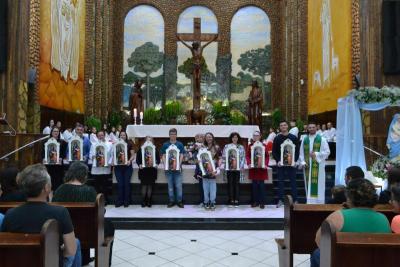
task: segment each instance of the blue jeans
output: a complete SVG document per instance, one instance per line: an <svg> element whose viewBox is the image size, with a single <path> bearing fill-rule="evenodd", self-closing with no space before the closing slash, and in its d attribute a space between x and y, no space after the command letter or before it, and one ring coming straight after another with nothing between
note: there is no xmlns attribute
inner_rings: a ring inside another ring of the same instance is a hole
<svg viewBox="0 0 400 267"><path fill-rule="evenodd" d="M253 202L257 204L264 205L265 203L265 185L264 180L252 180L252 188Z"/></svg>
<svg viewBox="0 0 400 267"><path fill-rule="evenodd" d="M217 187L216 184L216 179L209 179L203 178L203 183L204 199L204 203L206 204L208 203L215 204Z"/></svg>
<svg viewBox="0 0 400 267"><path fill-rule="evenodd" d="M311 255L310 261L311 267L319 267L320 265L320 250L319 248L315 250Z"/></svg>
<svg viewBox="0 0 400 267"><path fill-rule="evenodd" d="M77 238L76 240L76 252L74 256L72 256L64 257L64 262L63 266L66 267L80 267L82 266L82 262L81 249L80 242Z"/></svg>
<svg viewBox="0 0 400 267"><path fill-rule="evenodd" d="M297 199L297 195L296 174L296 168L292 167L285 166L283 167L277 167L278 181L279 193L278 198L279 196L279 200L283 201L284 199L284 181L285 177L290 179L291 187L291 192L293 200L294 201L298 200Z"/></svg>
<svg viewBox="0 0 400 267"><path fill-rule="evenodd" d="M115 174L118 185L118 195L116 204L119 205L128 205L130 204L131 192L131 187L130 183L133 170L131 166L116 166L115 169Z"/></svg>
<svg viewBox="0 0 400 267"><path fill-rule="evenodd" d="M175 202L175 195L176 193L176 202L178 203L182 202L182 175L181 171L165 171L165 174L167 178L168 184L168 189L169 201L171 202ZM175 190L175 194L174 193Z"/></svg>

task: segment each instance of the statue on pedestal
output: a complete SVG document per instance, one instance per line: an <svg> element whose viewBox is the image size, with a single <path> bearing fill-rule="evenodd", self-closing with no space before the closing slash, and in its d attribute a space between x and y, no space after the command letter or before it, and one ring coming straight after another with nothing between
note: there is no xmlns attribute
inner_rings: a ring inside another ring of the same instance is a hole
<svg viewBox="0 0 400 267"><path fill-rule="evenodd" d="M144 112L144 105L142 88L143 82L142 80L136 80L133 86L132 85L132 90L131 94L129 98L129 109L131 113L132 122L134 122L135 118L134 117L134 111L136 108L136 121L138 121L140 112Z"/></svg>
<svg viewBox="0 0 400 267"><path fill-rule="evenodd" d="M248 102L249 106L248 110L249 110L248 114L249 122L250 125L257 125L261 126L262 118L261 119L262 114L263 98L263 94L261 88L259 88L258 83L257 81L253 81L251 91L249 95Z"/></svg>
<svg viewBox="0 0 400 267"><path fill-rule="evenodd" d="M184 33L186 34L177 34L177 39L184 45L191 50L193 63L193 109L191 112L192 120L197 122L202 115L197 113L201 112L200 111L201 97L201 62L203 57L202 55L204 48L210 44L218 39L218 34L207 34L201 33L201 18L194 18L194 33L192 34ZM191 46L184 41L191 41L193 42ZM202 47L201 42L207 42Z"/></svg>

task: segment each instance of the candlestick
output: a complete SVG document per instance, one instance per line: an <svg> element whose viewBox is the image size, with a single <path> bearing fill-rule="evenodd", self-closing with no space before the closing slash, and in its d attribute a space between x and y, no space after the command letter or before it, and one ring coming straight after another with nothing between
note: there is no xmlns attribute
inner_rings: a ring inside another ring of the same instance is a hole
<svg viewBox="0 0 400 267"><path fill-rule="evenodd" d="M137 110L138 109L134 108L134 115L133 113L134 117L137 117Z"/></svg>
<svg viewBox="0 0 400 267"><path fill-rule="evenodd" d="M140 112L140 125L143 125L143 112Z"/></svg>

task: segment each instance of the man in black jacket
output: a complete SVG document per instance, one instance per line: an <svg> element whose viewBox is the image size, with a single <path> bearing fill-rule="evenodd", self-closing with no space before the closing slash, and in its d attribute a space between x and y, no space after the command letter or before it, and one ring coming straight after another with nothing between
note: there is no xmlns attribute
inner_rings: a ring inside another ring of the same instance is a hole
<svg viewBox="0 0 400 267"><path fill-rule="evenodd" d="M280 133L274 138L273 145L272 154L277 163L277 169L278 181L279 193L278 195L279 199L277 205L277 209L283 205L284 191L284 181L285 177L289 178L291 183L291 190L292 196L294 201L297 202L297 197L296 174L296 166L283 166L281 163L281 144L287 139L291 140L295 146L295 155L294 162L297 162L299 155L299 149L300 145L297 137L292 134L290 134L288 130L289 126L287 121L281 121L279 125Z"/></svg>

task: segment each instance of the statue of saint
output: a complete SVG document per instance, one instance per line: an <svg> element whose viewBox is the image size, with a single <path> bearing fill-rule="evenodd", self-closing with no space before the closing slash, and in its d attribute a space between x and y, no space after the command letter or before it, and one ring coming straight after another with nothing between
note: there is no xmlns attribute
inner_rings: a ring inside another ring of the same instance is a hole
<svg viewBox="0 0 400 267"><path fill-rule="evenodd" d="M136 80L133 86L132 85L132 90L131 94L129 98L129 110L130 108L132 119L134 116L134 109L136 109L136 117L138 117L140 113L140 112L144 112L144 108L143 95L142 89L143 81L141 80Z"/></svg>
<svg viewBox="0 0 400 267"><path fill-rule="evenodd" d="M177 39L183 43L187 48L191 50L193 63L193 76L194 86L193 91L194 89L193 96L193 109L195 110L199 110L200 108L201 94L201 90L200 86L201 82L201 67L202 55L204 48L213 42L217 40L218 36L219 35L215 35L212 40L208 41L205 45L201 46L201 42L197 41L194 41L191 46L184 41L180 36L181 35L177 34Z"/></svg>
<svg viewBox="0 0 400 267"><path fill-rule="evenodd" d="M263 101L263 95L262 91L259 87L257 81L253 81L252 86L251 92L250 92L248 100L249 108L249 115L248 113L249 120L249 124L254 125L261 125L261 120Z"/></svg>

